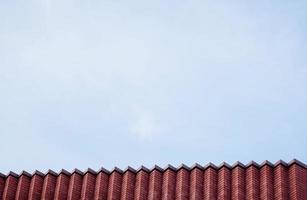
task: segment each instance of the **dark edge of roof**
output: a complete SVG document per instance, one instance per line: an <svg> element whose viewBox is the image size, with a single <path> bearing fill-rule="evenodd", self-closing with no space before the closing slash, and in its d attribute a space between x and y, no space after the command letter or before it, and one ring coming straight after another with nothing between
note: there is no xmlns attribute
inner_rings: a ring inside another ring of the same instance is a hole
<svg viewBox="0 0 307 200"><path fill-rule="evenodd" d="M123 170L119 169L121 168L116 167L115 166L111 172L111 174L115 172L122 174L123 174Z"/></svg>
<svg viewBox="0 0 307 200"><path fill-rule="evenodd" d="M96 175L98 173L96 171L90 168L88 168L84 173L84 174L91 173L92 175Z"/></svg>
<svg viewBox="0 0 307 200"><path fill-rule="evenodd" d="M274 165L274 167L276 167L280 165L285 166L283 167L288 167L288 164L282 160L278 160Z"/></svg>
<svg viewBox="0 0 307 200"><path fill-rule="evenodd" d="M137 172L143 171L147 173L151 172L150 171L149 169L144 166L141 166L138 170L137 168Z"/></svg>
<svg viewBox="0 0 307 200"><path fill-rule="evenodd" d="M45 174L37 170L35 170L35 171L32 175L32 176L37 175L43 177L45 176Z"/></svg>
<svg viewBox="0 0 307 200"><path fill-rule="evenodd" d="M19 176L23 176L32 177L32 175L26 171L22 171Z"/></svg>
<svg viewBox="0 0 307 200"><path fill-rule="evenodd" d="M278 160L275 164L273 164L267 160L261 163L260 165L254 161L250 161L249 163L245 165L238 161L233 164L232 166L225 162L224 162L217 166L210 162L206 165L204 167L196 163L190 167L184 164L182 164L177 168L169 164L164 169L156 165L153 168L149 169L144 166L142 166L136 170L129 166L124 170L119 169L121 168L116 167L111 171L108 170L102 167L98 172L90 168L83 172L78 169L74 169L71 173L63 169L58 173L55 172L49 169L45 174L37 170L32 174L25 171L22 171L20 175L19 175L14 172L10 171L7 175L0 173L0 177L5 178L9 176L17 177L24 175L30 177L35 176L33 175L45 176L49 174L55 176L62 174L69 176L74 173L81 175L88 173L92 173L90 174L96 175L101 172L108 174L115 172L122 174L128 171L135 173L142 171L149 173L155 170L162 172L169 170L176 172L179 170L184 169L190 171L196 168L203 170L210 168L217 170L221 169L221 168L225 167L229 169L233 169L236 167L240 167L246 169L253 166L259 169L265 166L269 166L273 168L281 165L285 167L289 167L295 164L307 169L307 165L297 159L293 159L288 163L282 160Z"/></svg>
<svg viewBox="0 0 307 200"><path fill-rule="evenodd" d="M232 168L233 167L226 162L222 162L218 167L218 169L220 169L224 167L231 170Z"/></svg>
<svg viewBox="0 0 307 200"><path fill-rule="evenodd" d="M98 172L98 173L102 172L109 175L110 173L111 175L111 172L103 167L101 167L99 171Z"/></svg>
<svg viewBox="0 0 307 200"><path fill-rule="evenodd" d="M254 161L250 161L246 166L246 168L252 167L253 166L259 169L260 167L260 165Z"/></svg>
<svg viewBox="0 0 307 200"><path fill-rule="evenodd" d="M196 163L189 168L192 170L196 168L200 170L204 170L204 167L197 163Z"/></svg>
<svg viewBox="0 0 307 200"><path fill-rule="evenodd" d="M153 171L156 170L160 172L161 172L165 171L160 167L158 165L154 165L154 167L149 171Z"/></svg>
<svg viewBox="0 0 307 200"><path fill-rule="evenodd" d="M289 167L295 164L296 164L306 169L307 169L307 165L300 161L296 159L292 159L294 160L291 160L288 164Z"/></svg>
<svg viewBox="0 0 307 200"><path fill-rule="evenodd" d="M63 174L67 176L70 176L72 174L64 169L63 169L58 173L59 175Z"/></svg>
<svg viewBox="0 0 307 200"><path fill-rule="evenodd" d="M58 176L58 173L54 172L54 171L49 169L46 174L47 176L49 174L54 176Z"/></svg>
<svg viewBox="0 0 307 200"><path fill-rule="evenodd" d="M9 176L14 176L12 177L18 178L19 176L19 175L11 171L7 174L7 178Z"/></svg>
<svg viewBox="0 0 307 200"><path fill-rule="evenodd" d="M210 162L206 165L205 165L204 169L206 169L211 168L216 170L219 168L217 166Z"/></svg>
<svg viewBox="0 0 307 200"><path fill-rule="evenodd" d="M268 166L272 168L274 167L274 164L270 162L267 160L266 160L260 164L260 168L265 167L263 166Z"/></svg>
<svg viewBox="0 0 307 200"><path fill-rule="evenodd" d="M190 171L191 169L191 168L184 164L181 164L177 169L177 170L186 169L184 170Z"/></svg>
<svg viewBox="0 0 307 200"><path fill-rule="evenodd" d="M238 161L234 163L231 167L233 168L240 167L244 169L245 169L245 165L242 163Z"/></svg>
<svg viewBox="0 0 307 200"><path fill-rule="evenodd" d="M129 166L124 170L124 173L129 172L127 171L134 173L138 172L133 168Z"/></svg>
<svg viewBox="0 0 307 200"><path fill-rule="evenodd" d="M1 173L0 172L0 177L5 178L6 178L6 175Z"/></svg>
<svg viewBox="0 0 307 200"><path fill-rule="evenodd" d="M76 174L74 173L81 175L81 177L84 173L78 169L76 168L70 173L72 174Z"/></svg>
<svg viewBox="0 0 307 200"><path fill-rule="evenodd" d="M171 170L175 172L178 171L176 170L178 169L173 166L169 164L164 168L164 171Z"/></svg>

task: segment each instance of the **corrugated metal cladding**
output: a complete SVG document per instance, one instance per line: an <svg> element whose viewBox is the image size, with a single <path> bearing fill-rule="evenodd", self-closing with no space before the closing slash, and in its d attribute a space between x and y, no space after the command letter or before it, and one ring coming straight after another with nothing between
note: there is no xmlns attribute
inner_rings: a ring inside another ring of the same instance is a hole
<svg viewBox="0 0 307 200"><path fill-rule="evenodd" d="M5 199L9 200L18 199L69 199L80 200L78 199L99 200L196 200L202 199L207 200L295 200L307 200L307 168L305 164L296 160L294 160L288 163L281 161L274 164L266 161L260 165L254 162L244 165L238 162L231 166L226 163L216 166L211 163L205 166L196 164L190 168L184 165L177 168L170 165L163 169L157 166L149 170L143 166L137 170L130 167L123 171L117 168L111 171L104 169L97 171L89 169L83 173L77 169L70 173L64 170L57 173L50 170L44 174L38 171L31 174L23 172L19 175L11 172L7 175L0 174L0 199Z"/></svg>

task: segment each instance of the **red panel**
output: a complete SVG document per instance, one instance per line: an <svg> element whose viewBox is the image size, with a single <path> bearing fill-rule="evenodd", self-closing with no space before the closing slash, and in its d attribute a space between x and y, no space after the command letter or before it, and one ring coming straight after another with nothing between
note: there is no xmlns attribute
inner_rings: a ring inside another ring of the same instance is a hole
<svg viewBox="0 0 307 200"><path fill-rule="evenodd" d="M138 172L136 176L135 194L135 200L147 200L148 193L148 189L149 175L148 173L142 170Z"/></svg>
<svg viewBox="0 0 307 200"><path fill-rule="evenodd" d="M163 173L158 170L154 170L150 173L149 182L149 189L148 200L152 200L161 199L162 197L162 189Z"/></svg>
<svg viewBox="0 0 307 200"><path fill-rule="evenodd" d="M132 200L134 199L135 181L135 175L134 173L130 171L126 171L123 176L122 186L121 195L121 199L124 200Z"/></svg>
<svg viewBox="0 0 307 200"><path fill-rule="evenodd" d="M69 176L66 175L62 173L57 177L57 179L55 191L55 199L60 200L66 200L68 196L69 179Z"/></svg>
<svg viewBox="0 0 307 200"><path fill-rule="evenodd" d="M232 195L232 200L244 200L245 198L245 169L240 166L236 166L232 171L232 181L231 185Z"/></svg>
<svg viewBox="0 0 307 200"><path fill-rule="evenodd" d="M190 173L187 169L182 168L177 172L176 183L176 200L188 200L189 198L189 193Z"/></svg>
<svg viewBox="0 0 307 200"><path fill-rule="evenodd" d="M286 167L282 165L278 165L274 170L274 193L275 199L282 200L287 200L289 199L288 186L288 174L287 169Z"/></svg>
<svg viewBox="0 0 307 200"><path fill-rule="evenodd" d="M212 168L209 168L205 170L204 175L204 200L210 200L217 199L217 172L216 170Z"/></svg>
<svg viewBox="0 0 307 200"><path fill-rule="evenodd" d="M259 174L260 176L259 170L256 166L250 165L246 170L246 199L249 200L259 200L260 198L260 180Z"/></svg>
<svg viewBox="0 0 307 200"><path fill-rule="evenodd" d="M51 174L47 174L44 179L43 186L42 195L42 199L46 200L50 200L54 199L54 196L56 184L56 177Z"/></svg>
<svg viewBox="0 0 307 200"><path fill-rule="evenodd" d="M8 176L5 183L5 186L3 194L3 199L9 199L7 200L15 199L17 188L18 182L18 178L17 178L13 176Z"/></svg>
<svg viewBox="0 0 307 200"><path fill-rule="evenodd" d="M28 198L29 191L31 179L30 177L23 175L19 177L17 189L16 195L16 199L21 200L27 200Z"/></svg>
<svg viewBox="0 0 307 200"><path fill-rule="evenodd" d="M203 195L203 179L204 181L203 175L203 171L201 169L195 168L191 171L190 178L190 199L193 200L197 200L202 199Z"/></svg>
<svg viewBox="0 0 307 200"><path fill-rule="evenodd" d="M31 180L29 194L28 198L32 200L37 200L41 199L42 192L43 186L43 177L42 177L38 175L34 175Z"/></svg>
<svg viewBox="0 0 307 200"><path fill-rule="evenodd" d="M162 194L162 200L171 200L175 199L176 181L176 172L175 172L171 169L167 169L163 174Z"/></svg>
<svg viewBox="0 0 307 200"><path fill-rule="evenodd" d="M290 199L293 200L301 200L306 199L307 195L307 169L302 167L295 164L293 164L289 169L289 189Z"/></svg>
<svg viewBox="0 0 307 200"><path fill-rule="evenodd" d="M97 175L96 179L96 183L94 197L95 200L103 200L107 199L108 192L109 176L109 175L102 171Z"/></svg>
<svg viewBox="0 0 307 200"><path fill-rule="evenodd" d="M82 185L81 198L83 200L95 199L94 198L95 186L96 178L94 174L90 173L86 173L84 176Z"/></svg>
<svg viewBox="0 0 307 200"><path fill-rule="evenodd" d="M3 195L5 184L5 178L0 176L0 199L3 199Z"/></svg>
<svg viewBox="0 0 307 200"><path fill-rule="evenodd" d="M260 199L263 200L273 200L274 198L274 180L273 168L267 164L260 169Z"/></svg>
<svg viewBox="0 0 307 200"><path fill-rule="evenodd" d="M109 182L108 195L107 199L110 200L119 200L121 196L121 192L122 176L119 172L115 171L110 175Z"/></svg>
<svg viewBox="0 0 307 200"><path fill-rule="evenodd" d="M218 200L230 200L231 198L231 170L226 167L222 167L218 172Z"/></svg>
<svg viewBox="0 0 307 200"><path fill-rule="evenodd" d="M78 174L79 173L74 173L70 178L68 193L68 200L80 200L81 196L82 182L82 175Z"/></svg>

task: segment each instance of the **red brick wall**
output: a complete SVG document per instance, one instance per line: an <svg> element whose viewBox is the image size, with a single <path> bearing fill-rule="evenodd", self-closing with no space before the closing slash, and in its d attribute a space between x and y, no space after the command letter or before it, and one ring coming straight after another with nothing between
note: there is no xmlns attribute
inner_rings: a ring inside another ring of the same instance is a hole
<svg viewBox="0 0 307 200"><path fill-rule="evenodd" d="M157 167L151 170L143 168L137 171L131 168L125 171L116 169L111 172L104 170L97 172L90 170L84 173L77 170L70 174L69 172L63 171L58 174L51 171L46 174L36 173L33 175L26 173L19 175L12 173L6 176L0 175L0 199L9 200L14 200L31 199L36 200L41 199L50 200L54 199L89 200L154 200L196 200L200 199L209 200L296 200L307 200L307 166L299 162L293 162L289 163L279 162L274 165L267 162L261 165L253 163L247 165L239 164L232 166L225 164L221 166L217 167L211 164L205 167L197 165L191 168L184 166L177 168L169 166L165 169Z"/></svg>

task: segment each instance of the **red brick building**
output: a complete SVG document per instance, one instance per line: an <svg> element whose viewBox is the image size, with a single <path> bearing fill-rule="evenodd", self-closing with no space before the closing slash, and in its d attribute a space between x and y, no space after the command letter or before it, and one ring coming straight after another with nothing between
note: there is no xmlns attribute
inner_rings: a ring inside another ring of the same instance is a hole
<svg viewBox="0 0 307 200"><path fill-rule="evenodd" d="M280 161L274 164L267 161L259 165L254 162L244 165L238 162L231 166L226 163L216 166L211 163L205 166L201 166L197 164L191 167L183 165L177 168L170 165L163 169L157 166L149 170L143 166L137 170L129 167L123 171L117 168L111 171L104 169L97 171L89 169L84 172L75 169L72 173L63 170L57 173L50 170L44 174L38 171L31 174L23 172L19 175L11 172L7 175L0 174L0 199L68 199L72 199L76 200L80 199L123 200L191 200L196 200L200 199L209 200L263 200L307 200L307 166L296 160L287 163Z"/></svg>

